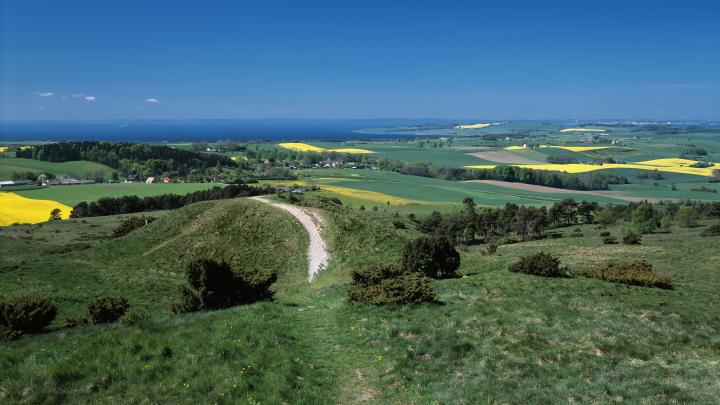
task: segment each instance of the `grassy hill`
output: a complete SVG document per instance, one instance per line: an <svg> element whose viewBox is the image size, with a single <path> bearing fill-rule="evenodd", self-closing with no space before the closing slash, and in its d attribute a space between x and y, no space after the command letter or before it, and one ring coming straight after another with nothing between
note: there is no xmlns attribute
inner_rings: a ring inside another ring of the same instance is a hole
<svg viewBox="0 0 720 405"><path fill-rule="evenodd" d="M38 173L45 172L49 172L54 174L59 177L64 175L77 178L87 178L92 179L99 175L98 177L109 178L114 170L107 166L98 163L86 161L75 161L59 163L20 158L0 158L0 179L11 179L13 172L23 173L29 171Z"/></svg>
<svg viewBox="0 0 720 405"><path fill-rule="evenodd" d="M134 326L110 325L57 330L0 344L0 399L9 402L67 402L278 403L488 403L530 403L627 401L632 403L713 402L720 394L720 345L720 305L715 298L720 287L716 238L700 237L701 228L674 228L670 234L645 235L640 246L605 245L594 225L580 225L584 237L567 237L575 227L559 231L564 237L500 246L498 255L483 256L484 245L461 248L463 278L434 282L439 302L399 308L348 305L343 289L350 270L399 258L403 241L417 234L412 230L396 232L370 214L316 203L328 222L326 234L333 262L310 286L304 281L306 237L301 227L284 212L243 199L202 203L164 214L160 220L121 239L93 241L91 249L60 255L41 254L49 246L106 235L119 218L107 217L29 227L6 227L0 233L0 268L2 296L32 287L54 298L60 305L60 317L79 314L88 298L108 294L127 294L131 305L149 310L153 317ZM182 279L180 263L195 249L246 266L275 269L280 273L275 301L188 315L173 315L166 309ZM628 286L579 277L552 279L508 272L505 267L520 256L540 251L555 253L572 269L611 259L643 258L651 262L657 271L673 278L674 290ZM622 223L608 230L617 236L622 233Z"/></svg>

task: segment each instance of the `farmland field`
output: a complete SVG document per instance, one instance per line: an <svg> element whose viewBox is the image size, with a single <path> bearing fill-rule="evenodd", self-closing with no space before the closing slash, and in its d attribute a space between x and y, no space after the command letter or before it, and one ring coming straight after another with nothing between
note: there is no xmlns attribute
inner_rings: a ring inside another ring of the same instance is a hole
<svg viewBox="0 0 720 405"><path fill-rule="evenodd" d="M54 200L70 206L73 206L83 201L87 202L96 200L103 197L119 197L129 195L136 195L141 197L172 193L177 194L185 194L194 191L206 189L221 185L210 183L170 183L166 184L160 183L153 184L137 183L119 183L115 184L97 184L62 186L54 186L38 189L18 191L17 194L27 198L38 199Z"/></svg>
<svg viewBox="0 0 720 405"><path fill-rule="evenodd" d="M30 159L14 158L9 158L0 158L0 179L10 179L14 172L23 173L28 171L37 173L46 172L54 173L58 178L64 175L77 178L85 178L92 179L97 176L106 178L112 174L113 169L107 166L92 162L82 161L63 162L59 163L42 161Z"/></svg>

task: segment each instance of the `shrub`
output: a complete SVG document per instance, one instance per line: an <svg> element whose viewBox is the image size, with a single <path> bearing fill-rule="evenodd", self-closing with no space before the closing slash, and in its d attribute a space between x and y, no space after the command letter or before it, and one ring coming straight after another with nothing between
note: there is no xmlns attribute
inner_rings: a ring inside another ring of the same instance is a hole
<svg viewBox="0 0 720 405"><path fill-rule="evenodd" d="M46 298L30 296L21 296L0 302L0 338L6 339L10 339L18 337L24 333L37 333L43 331L45 327L49 325L55 317L57 313L57 307Z"/></svg>
<svg viewBox="0 0 720 405"><path fill-rule="evenodd" d="M580 228L576 228L571 234L572 237L582 237L584 236L582 231Z"/></svg>
<svg viewBox="0 0 720 405"><path fill-rule="evenodd" d="M488 256L496 254L498 246L496 244L492 243L489 243L485 251L481 252L481 255L486 256Z"/></svg>
<svg viewBox="0 0 720 405"><path fill-rule="evenodd" d="M611 235L607 235L602 238L603 243L606 244L616 244L617 242L617 238Z"/></svg>
<svg viewBox="0 0 720 405"><path fill-rule="evenodd" d="M407 242L404 247L402 258L401 267L407 272L419 272L429 277L439 279L452 277L456 276L456 271L460 263L460 257L451 240L444 238L422 237L415 240Z"/></svg>
<svg viewBox="0 0 720 405"><path fill-rule="evenodd" d="M117 321L126 312L129 307L127 299L123 297L106 297L92 300L87 304L86 313L86 321L91 324L111 323Z"/></svg>
<svg viewBox="0 0 720 405"><path fill-rule="evenodd" d="M601 238L602 237L611 236L611 233L608 231L604 231L600 233Z"/></svg>
<svg viewBox="0 0 720 405"><path fill-rule="evenodd" d="M233 271L227 263L201 258L197 258L190 261L187 266L187 279L189 285L181 289L179 302L172 306L172 310L177 313L189 312L201 310L212 310L226 308L237 305L252 303L258 301L272 298L270 287L277 279L275 272L245 272Z"/></svg>
<svg viewBox="0 0 720 405"><path fill-rule="evenodd" d="M353 302L381 305L390 304L409 304L435 300L435 293L430 283L430 279L421 274L414 272L409 272L397 265L380 265L359 271L355 271L351 274L352 280L347 289L348 299Z"/></svg>
<svg viewBox="0 0 720 405"><path fill-rule="evenodd" d="M720 236L720 224L714 224L709 227L702 232L701 235L702 236L708 237L713 236Z"/></svg>
<svg viewBox="0 0 720 405"><path fill-rule="evenodd" d="M678 211L676 215L676 220L678 225L682 227L693 227L697 226L697 220L699 219L699 215L696 209L692 207L681 207Z"/></svg>
<svg viewBox="0 0 720 405"><path fill-rule="evenodd" d="M667 276L653 272L651 264L643 260L635 261L618 262L592 266L582 269L579 273L587 277L614 282L640 286L664 288L668 289L672 288L671 279Z"/></svg>
<svg viewBox="0 0 720 405"><path fill-rule="evenodd" d="M623 236L623 243L626 245L639 245L641 242L641 235L637 234L633 232L629 232Z"/></svg>
<svg viewBox="0 0 720 405"><path fill-rule="evenodd" d="M156 219L155 217L145 216L136 216L124 219L113 231L113 236L117 238L126 235L135 230L147 225L152 222Z"/></svg>
<svg viewBox="0 0 720 405"><path fill-rule="evenodd" d="M150 316L148 313L142 310L129 310L119 318L119 322L123 325L129 326L141 321L148 319Z"/></svg>
<svg viewBox="0 0 720 405"><path fill-rule="evenodd" d="M527 256L522 256L519 261L516 262L509 265L508 270L511 272L518 272L547 277L563 277L567 275L567 269L560 265L560 260L556 257L546 253L540 252L535 254Z"/></svg>
<svg viewBox="0 0 720 405"><path fill-rule="evenodd" d="M395 229L407 229L407 227L405 223L401 221L396 221L398 220L392 222L392 223Z"/></svg>

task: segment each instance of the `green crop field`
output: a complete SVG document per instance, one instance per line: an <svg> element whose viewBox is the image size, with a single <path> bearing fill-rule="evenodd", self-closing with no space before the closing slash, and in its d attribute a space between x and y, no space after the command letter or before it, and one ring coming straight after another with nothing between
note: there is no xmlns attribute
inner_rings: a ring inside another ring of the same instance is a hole
<svg viewBox="0 0 720 405"><path fill-rule="evenodd" d="M165 194L184 194L195 191L211 188L217 186L222 186L221 184L207 183L157 183L153 184L137 183L117 183L115 184L92 184L86 185L52 186L38 189L18 191L17 194L27 198L59 201L66 205L73 206L83 201L87 202L96 200L103 197L118 197L130 195L136 195L140 197L151 196Z"/></svg>
<svg viewBox="0 0 720 405"><path fill-rule="evenodd" d="M0 159L0 180L10 179L14 172L23 173L28 171L37 173L46 172L52 173L59 177L64 176L92 179L96 177L108 178L112 174L113 169L107 166L93 162L81 161L64 162L60 163L42 161L29 159L5 157Z"/></svg>

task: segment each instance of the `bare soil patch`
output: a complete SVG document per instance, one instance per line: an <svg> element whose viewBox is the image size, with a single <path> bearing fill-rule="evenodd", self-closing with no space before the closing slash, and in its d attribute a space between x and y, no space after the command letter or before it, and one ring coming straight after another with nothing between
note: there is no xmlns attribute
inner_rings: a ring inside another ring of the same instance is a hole
<svg viewBox="0 0 720 405"><path fill-rule="evenodd" d="M480 152L468 153L468 155L479 158L485 160L499 163L514 164L542 164L546 162L544 162L528 158L517 154L511 151L488 151L484 152Z"/></svg>

